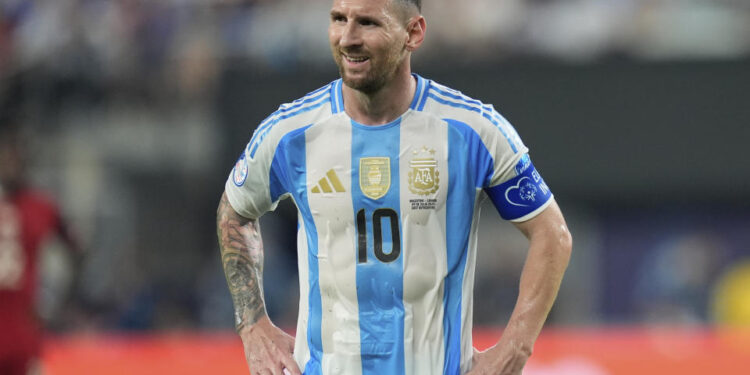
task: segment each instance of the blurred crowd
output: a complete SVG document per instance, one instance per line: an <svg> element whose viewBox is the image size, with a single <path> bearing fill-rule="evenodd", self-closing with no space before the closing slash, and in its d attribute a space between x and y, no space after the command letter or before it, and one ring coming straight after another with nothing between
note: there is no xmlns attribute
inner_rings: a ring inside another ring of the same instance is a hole
<svg viewBox="0 0 750 375"><path fill-rule="evenodd" d="M55 299L56 289L71 279L53 243L43 269L42 314L65 329L231 328L231 304L221 270L214 232L214 211L238 144L236 126L248 137L259 118L241 119L230 125L220 111L228 83L221 77L236 64L250 65L254 71L297 72L312 69L332 69L326 34L329 0L1 0L0 5L0 106L2 120L23 124L32 155L32 180L55 195L88 251L75 308L63 312ZM469 64L478 62L535 59L582 65L613 58L640 60L730 60L750 57L750 3L740 0L425 0L422 7L428 22L428 39L416 58L416 65ZM673 235L652 244L660 253L654 266L643 267L631 291L634 299L659 302L638 307L633 316L620 319L618 302L603 301L596 269L611 260L595 251L609 241L596 230L599 224L572 209L571 219L577 232L576 257L561 296L566 297L551 318L553 322L575 324L608 320L607 314L622 321L678 316L680 321L701 322L710 321L708 281L716 279L719 269L742 251L736 246ZM294 214L291 206L281 206L281 215L263 219L267 249L267 268L282 270L268 274L266 293L277 296L268 300L270 312L284 325L292 325L296 311L296 263L293 246ZM501 324L513 306L525 240L507 224L502 230L513 250L488 257L477 272L477 292L485 303L477 307L478 324ZM689 275L657 272L677 259L699 268ZM480 252L492 254L493 240L485 239ZM676 297L665 308L660 293ZM304 86L300 94L315 88Z"/></svg>
<svg viewBox="0 0 750 375"><path fill-rule="evenodd" d="M168 0L158 1L124 0L3 0L0 4L0 72L42 65L63 71L87 66L86 74L116 80L133 78L134 74L165 74L175 60L251 58L276 69L328 63L328 50L325 32L329 0ZM493 59L511 56L535 55L570 61L584 61L614 55L648 59L701 58L732 58L750 53L750 3L740 0L469 0L428 0L422 6L431 30L421 57L426 60L452 50L466 60ZM183 67L194 80L201 80L192 67Z"/></svg>

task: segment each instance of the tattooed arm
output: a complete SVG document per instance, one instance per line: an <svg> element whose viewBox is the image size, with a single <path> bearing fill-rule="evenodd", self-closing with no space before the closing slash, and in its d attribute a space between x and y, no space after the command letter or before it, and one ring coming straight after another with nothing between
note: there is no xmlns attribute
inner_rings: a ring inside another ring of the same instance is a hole
<svg viewBox="0 0 750 375"><path fill-rule="evenodd" d="M217 232L221 251L222 263L235 310L235 324L244 346L246 361L254 373L280 375L285 368L289 374L297 375L301 373L292 356L294 345L294 339L272 324L266 313L263 297L262 279L263 263L263 247L258 220L245 218L234 211L225 193L221 199L217 212Z"/></svg>
<svg viewBox="0 0 750 375"><path fill-rule="evenodd" d="M235 323L238 333L244 328L253 325L262 317L266 316L265 307L262 292L263 248L258 221L245 218L236 213L229 203L227 197L223 194L217 213L217 233L220 244L222 263L229 288L235 308Z"/></svg>

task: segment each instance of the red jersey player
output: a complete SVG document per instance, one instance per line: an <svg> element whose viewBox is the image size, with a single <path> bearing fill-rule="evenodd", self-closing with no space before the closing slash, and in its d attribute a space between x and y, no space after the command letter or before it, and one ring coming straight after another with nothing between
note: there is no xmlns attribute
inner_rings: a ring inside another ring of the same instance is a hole
<svg viewBox="0 0 750 375"><path fill-rule="evenodd" d="M61 219L57 208L53 201L42 193L33 189L25 183L23 155L17 132L5 130L0 132L0 375L26 375L39 354L41 343L41 328L37 320L35 307L37 280L37 268L40 246L51 236L57 235L73 249L77 248L65 228Z"/></svg>

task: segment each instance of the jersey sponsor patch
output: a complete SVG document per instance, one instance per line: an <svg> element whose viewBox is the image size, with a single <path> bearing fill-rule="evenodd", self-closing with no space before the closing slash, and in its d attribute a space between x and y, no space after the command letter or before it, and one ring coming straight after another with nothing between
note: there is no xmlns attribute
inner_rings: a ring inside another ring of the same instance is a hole
<svg viewBox="0 0 750 375"><path fill-rule="evenodd" d="M244 183L247 177L248 173L248 167L246 157L244 151L236 163L233 172L233 182L237 187L241 187Z"/></svg>
<svg viewBox="0 0 750 375"><path fill-rule="evenodd" d="M534 211L545 204L551 197L552 195L548 187L534 167L527 155L524 155L515 168L516 172L520 172L517 176L501 184L485 190L495 205L502 218L508 220L518 219Z"/></svg>

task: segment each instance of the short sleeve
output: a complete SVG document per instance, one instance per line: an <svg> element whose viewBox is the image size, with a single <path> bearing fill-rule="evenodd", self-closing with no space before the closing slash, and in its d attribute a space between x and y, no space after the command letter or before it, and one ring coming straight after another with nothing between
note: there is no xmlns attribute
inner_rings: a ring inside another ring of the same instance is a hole
<svg viewBox="0 0 750 375"><path fill-rule="evenodd" d="M265 213L275 209L281 197L277 196L272 200L272 186L277 186L272 169L272 165L278 142L273 142L273 139L258 140L260 134L256 133L238 158L225 184L225 192L230 204L236 212L245 217L253 219L257 219Z"/></svg>
<svg viewBox="0 0 750 375"><path fill-rule="evenodd" d="M497 121L495 128L487 130L484 139L494 162L493 174L488 179L488 184L483 188L490 198L503 219L518 222L529 220L544 210L551 202L553 196L549 188L531 161L528 150L521 140L518 134L508 121L496 114L501 121Z"/></svg>

